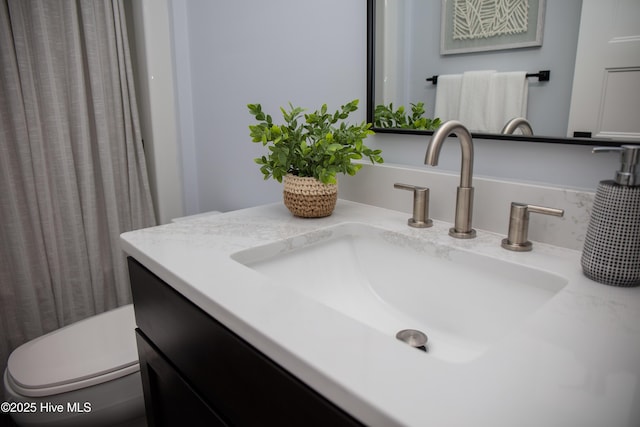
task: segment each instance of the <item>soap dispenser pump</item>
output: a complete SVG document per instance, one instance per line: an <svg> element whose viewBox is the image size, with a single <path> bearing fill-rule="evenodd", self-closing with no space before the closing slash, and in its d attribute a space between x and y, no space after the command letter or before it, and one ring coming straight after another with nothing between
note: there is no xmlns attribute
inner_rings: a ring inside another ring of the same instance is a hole
<svg viewBox="0 0 640 427"><path fill-rule="evenodd" d="M581 262L584 274L591 279L604 284L626 287L640 286L640 172L638 168L640 161L640 145L623 145L619 147L595 147L592 152L620 151L622 164L615 176L615 180L604 180L599 183L586 236Z"/></svg>

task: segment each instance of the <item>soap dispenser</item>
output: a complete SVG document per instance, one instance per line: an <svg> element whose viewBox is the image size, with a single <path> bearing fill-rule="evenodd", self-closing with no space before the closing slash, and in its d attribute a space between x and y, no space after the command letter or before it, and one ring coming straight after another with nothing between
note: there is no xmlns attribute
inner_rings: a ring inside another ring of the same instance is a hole
<svg viewBox="0 0 640 427"><path fill-rule="evenodd" d="M626 287L640 286L640 172L637 167L640 162L640 145L623 145L619 147L597 147L593 149L594 153L613 151L621 152L622 167L616 172L615 180L605 180L600 182L596 194L582 254L581 263L584 274L591 279L604 284Z"/></svg>

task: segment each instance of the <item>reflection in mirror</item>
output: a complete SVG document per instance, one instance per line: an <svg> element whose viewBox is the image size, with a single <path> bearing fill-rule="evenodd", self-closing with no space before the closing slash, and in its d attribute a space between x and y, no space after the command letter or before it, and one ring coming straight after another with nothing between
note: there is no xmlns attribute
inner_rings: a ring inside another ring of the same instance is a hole
<svg viewBox="0 0 640 427"><path fill-rule="evenodd" d="M533 130L530 124L526 119L521 117L517 117L507 122L507 123L501 131L502 134L514 134L518 129L522 135L526 135L530 136L533 135Z"/></svg>
<svg viewBox="0 0 640 427"><path fill-rule="evenodd" d="M537 135L526 140L586 144L620 145L616 142L585 139L566 138L581 11L582 0L566 0L545 2L543 46L445 55L440 54L441 8L446 1L420 0L368 0L368 121L374 123L374 129L379 132L430 134L439 124L436 108L436 95L439 89L442 93L452 86L440 85L450 76L461 76L467 71L496 70L496 74L516 72L531 74L550 69L550 81L540 81L536 78L526 78L525 104L526 114L518 114L508 117L524 116ZM475 129L474 138L511 139L523 139L522 135L499 135L509 118L491 131ZM438 75L438 85L426 80Z"/></svg>
<svg viewBox="0 0 640 427"><path fill-rule="evenodd" d="M422 130L436 130L442 123L439 118L430 118L426 116L423 102L419 102L415 104L410 104L410 112L402 105L395 108L392 102L389 105L381 104L375 106L373 125L379 128L392 128Z"/></svg>

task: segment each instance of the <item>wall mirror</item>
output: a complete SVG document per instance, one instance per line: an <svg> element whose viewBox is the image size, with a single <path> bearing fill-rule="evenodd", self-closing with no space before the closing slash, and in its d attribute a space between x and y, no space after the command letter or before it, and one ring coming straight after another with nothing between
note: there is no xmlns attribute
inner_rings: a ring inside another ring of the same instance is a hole
<svg viewBox="0 0 640 427"><path fill-rule="evenodd" d="M533 74L549 70L549 81L541 81L536 77L528 78L527 116L534 130L534 136L504 135L497 133L473 133L474 138L544 142L587 145L607 145L616 146L630 142L606 138L568 137L568 124L582 6L582 0L544 1L534 2L544 9L542 14L543 36L542 46L531 46L498 50L447 54L441 54L441 30L442 10L447 2L432 0L367 0L368 25L367 30L368 65L367 70L367 120L373 124L376 107L393 105L395 109L402 105L410 113L412 104L423 103L426 117L433 119L437 86L427 80L438 75L457 74L473 70L522 71ZM381 126L373 126L376 132L387 133L432 135L433 131Z"/></svg>

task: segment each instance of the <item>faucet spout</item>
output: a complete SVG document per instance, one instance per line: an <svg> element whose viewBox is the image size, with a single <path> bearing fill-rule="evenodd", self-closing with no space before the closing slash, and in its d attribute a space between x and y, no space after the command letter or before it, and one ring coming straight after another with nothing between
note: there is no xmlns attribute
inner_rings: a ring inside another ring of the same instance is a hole
<svg viewBox="0 0 640 427"><path fill-rule="evenodd" d="M517 129L521 129L522 135L533 136L533 131L531 125L525 118L517 117L510 120L503 128L501 132L503 134L513 134Z"/></svg>
<svg viewBox="0 0 640 427"><path fill-rule="evenodd" d="M460 188L472 188L472 181L474 156L472 138L470 133L466 127L461 123L454 120L446 122L437 129L433 134L429 142L426 153L424 163L433 166L437 166L441 148L448 135L453 134L457 136L461 144L462 154L460 181Z"/></svg>
<svg viewBox="0 0 640 427"><path fill-rule="evenodd" d="M425 156L425 164L433 166L437 165L442 145L449 135L453 134L459 139L461 146L462 154L460 178L460 184L457 191L455 221L454 227L449 230L449 234L453 237L460 238L475 238L476 232L472 227L473 195L474 190L472 184L474 155L472 137L468 129L461 123L454 120L446 122L437 129L432 136L429 142Z"/></svg>

